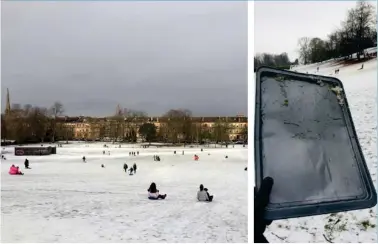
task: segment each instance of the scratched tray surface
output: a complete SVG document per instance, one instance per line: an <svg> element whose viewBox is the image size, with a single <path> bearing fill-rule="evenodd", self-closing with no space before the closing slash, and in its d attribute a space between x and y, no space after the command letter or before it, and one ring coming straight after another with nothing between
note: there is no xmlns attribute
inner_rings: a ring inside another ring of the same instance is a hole
<svg viewBox="0 0 378 244"><path fill-rule="evenodd" d="M272 177L275 182L270 199L267 215L269 219L275 219L304 216L355 209L365 208L376 203L376 194L357 139L341 82L336 79L328 77L324 78L275 70L268 68L263 68L257 72L256 131L259 145L256 160L256 180L258 181L267 176ZM321 210L322 203L328 205ZM326 203L338 203L331 206ZM295 206L299 207L296 212Z"/></svg>

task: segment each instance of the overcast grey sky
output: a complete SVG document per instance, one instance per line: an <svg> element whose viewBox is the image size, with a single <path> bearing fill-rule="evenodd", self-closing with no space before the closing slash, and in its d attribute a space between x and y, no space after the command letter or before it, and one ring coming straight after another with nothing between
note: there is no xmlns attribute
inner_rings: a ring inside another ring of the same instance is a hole
<svg viewBox="0 0 378 244"><path fill-rule="evenodd" d="M342 21L346 19L347 10L354 7L357 3L354 1L285 1L279 2L267 1L259 1L254 3L254 13L255 11L254 26L255 40L254 49L254 53L273 53L277 54L285 52L289 53L289 58L293 61L298 58L297 47L298 39L305 36L310 37L315 37L326 38L328 34L340 27ZM376 6L376 2L370 2Z"/></svg>
<svg viewBox="0 0 378 244"><path fill-rule="evenodd" d="M100 116L113 114L118 103L127 108L143 110L152 115L159 115L172 108L186 108L192 110L195 115L221 116L242 113L247 114L247 2L89 2L18 2L4 1L1 8L2 13L2 109L4 109L4 101L7 87L11 91L11 103L30 104L49 107L56 100L63 102L68 115L85 115Z"/></svg>

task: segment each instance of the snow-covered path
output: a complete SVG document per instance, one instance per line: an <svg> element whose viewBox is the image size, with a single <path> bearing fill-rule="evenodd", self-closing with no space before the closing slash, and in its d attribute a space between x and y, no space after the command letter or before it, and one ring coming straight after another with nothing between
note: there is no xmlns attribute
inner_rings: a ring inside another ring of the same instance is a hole
<svg viewBox="0 0 378 244"><path fill-rule="evenodd" d="M265 234L267 238L270 242L325 242L329 241L349 243L352 242L356 243L360 242L377 243L377 231L376 224L377 222L376 207L371 209L328 215L276 221L269 226ZM336 77L340 79L343 83L353 119L362 149L373 180L376 186L377 174L377 78L377 59L364 63L364 70L359 70L361 64L352 65L347 67L340 67L327 63L319 66L319 74L329 76L336 68L340 68L340 72ZM316 73L317 64L308 66L294 68L299 72Z"/></svg>
<svg viewBox="0 0 378 244"><path fill-rule="evenodd" d="M8 148L7 160L2 162L2 242L247 242L248 215L247 172L243 170L247 165L247 149L240 146L227 149L205 149L202 153L199 148L185 148L185 155L181 155L182 148L145 149L137 148L110 148L104 150L111 151L111 155L102 155L102 144L81 145L73 144L58 148L58 155L29 157L31 170L24 170L25 176L11 176L7 173L11 164L16 164L23 168L24 157L14 157L12 148ZM160 192L168 194L166 200L152 201L147 199L147 189L152 181L156 182ZM200 183L205 185L214 196L214 202L210 203L197 202L196 193ZM125 161L129 166L135 162L138 166L137 174L130 176L124 173L122 168ZM157 162L153 161L153 154L159 154L163 161ZM128 151L140 151L140 156L129 156ZM195 153L201 157L198 162L192 161ZM81 158L85 154L88 163L82 163ZM177 150L177 155L173 155L173 150ZM105 168L101 168L100 164L105 164Z"/></svg>

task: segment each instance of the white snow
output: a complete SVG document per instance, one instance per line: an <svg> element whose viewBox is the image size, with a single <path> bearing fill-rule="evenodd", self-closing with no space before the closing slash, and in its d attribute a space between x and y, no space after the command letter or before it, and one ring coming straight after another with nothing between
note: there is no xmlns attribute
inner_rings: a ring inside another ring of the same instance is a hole
<svg viewBox="0 0 378 244"><path fill-rule="evenodd" d="M58 155L28 157L31 169L23 169L24 156L13 156L13 148L7 147L6 160L1 164L2 192L2 242L163 242L247 242L248 229L248 211L247 172L243 170L247 165L247 148L237 145L227 148L205 148L202 153L199 148L152 148L142 149L137 145L120 147L109 144L109 148L103 148L103 143L88 144L76 143L57 148ZM161 193L167 193L167 199L155 201L147 199L147 189L151 182L155 182ZM198 202L195 197L200 183L209 189L210 194L214 195L214 201L210 203ZM22 176L10 176L8 171L11 164L17 164L26 173ZM131 177L122 170L125 162L130 166L135 162L138 167L137 173ZM161 162L153 162L153 154L161 155ZM140 151L140 156L129 156L129 151ZM197 162L193 160L193 154L198 154L201 159ZM103 155L102 150L111 151L110 155ZM88 163L83 163L81 158L85 155ZM175 149L178 155L172 154ZM101 168L101 164L105 164L105 168ZM185 155L180 154L185 149Z"/></svg>
<svg viewBox="0 0 378 244"><path fill-rule="evenodd" d="M319 74L327 76L334 76L341 80L343 84L361 146L373 180L376 186L377 174L377 99L377 59L365 62L363 70L359 70L362 63L348 66L337 65L333 62L328 62L321 64L315 64L294 68L295 71L312 74ZM376 226L377 222L376 207L369 209L335 214L275 221L266 230L265 235L270 242L286 242L290 243L299 242L327 242L326 237L329 241L343 243L357 242L370 243L377 243L377 231ZM340 68L339 74L334 75L334 70ZM315 71L319 65L319 72Z"/></svg>

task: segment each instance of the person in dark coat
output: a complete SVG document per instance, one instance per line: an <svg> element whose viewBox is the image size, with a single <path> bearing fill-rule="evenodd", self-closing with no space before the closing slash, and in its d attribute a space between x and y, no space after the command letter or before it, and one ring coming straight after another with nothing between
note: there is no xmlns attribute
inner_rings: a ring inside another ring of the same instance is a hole
<svg viewBox="0 0 378 244"><path fill-rule="evenodd" d="M104 164L101 164L101 167L104 168L105 168Z"/></svg>
<svg viewBox="0 0 378 244"><path fill-rule="evenodd" d="M27 159L26 158L24 163L25 169L30 169L29 166L29 160Z"/></svg>
<svg viewBox="0 0 378 244"><path fill-rule="evenodd" d="M85 164L86 162L86 157L84 155L82 159Z"/></svg>
<svg viewBox="0 0 378 244"><path fill-rule="evenodd" d="M136 173L137 167L137 166L134 162L133 167L134 173Z"/></svg>
<svg viewBox="0 0 378 244"><path fill-rule="evenodd" d="M205 193L206 192L210 202L213 200L213 196L209 194L208 189L206 188L204 188Z"/></svg>
<svg viewBox="0 0 378 244"><path fill-rule="evenodd" d="M126 163L124 163L123 168L125 172L127 172L128 166Z"/></svg>
<svg viewBox="0 0 378 244"><path fill-rule="evenodd" d="M129 175L133 175L133 168L131 167L130 166L129 173L130 171Z"/></svg>
<svg viewBox="0 0 378 244"><path fill-rule="evenodd" d="M165 199L167 195L167 194L162 195L160 194L158 189L157 188L155 183L153 182L152 182L148 190L148 198L152 200L163 199Z"/></svg>

